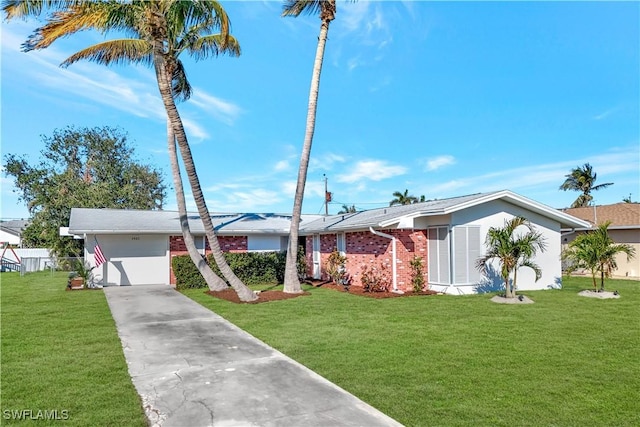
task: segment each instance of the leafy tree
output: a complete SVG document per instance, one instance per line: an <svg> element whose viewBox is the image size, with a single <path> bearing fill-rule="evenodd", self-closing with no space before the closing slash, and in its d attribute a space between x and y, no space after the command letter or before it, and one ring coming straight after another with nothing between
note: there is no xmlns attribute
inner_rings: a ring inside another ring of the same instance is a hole
<svg viewBox="0 0 640 427"><path fill-rule="evenodd" d="M491 227L488 232L486 239L487 253L476 261L476 265L479 270L487 272L492 261L496 259L500 266L501 276L505 285L505 297L510 298L515 298L517 285L517 270L521 267L528 267L534 270L536 282L541 276L541 268L532 261L538 251L544 252L546 245L541 233L536 231L527 219L518 216L506 221L503 228ZM521 227L527 232L516 232ZM513 280L511 284L509 279L513 273Z"/></svg>
<svg viewBox="0 0 640 427"><path fill-rule="evenodd" d="M179 149L197 208L203 223L213 256L225 277L243 301L256 300L256 296L231 270L224 257L217 238L199 181L185 130L176 106L176 100L185 100L190 97L191 91L184 66L179 57L185 51L194 56L196 60L224 53L239 55L240 51L239 43L229 34L230 23L227 14L219 3L213 0L194 2L171 0L120 2L116 1L78 1L66 0L45 2L61 10L47 18L46 24L36 30L24 45L26 51L46 48L59 38L68 36L82 30L92 29L105 33L112 31L128 33L132 38L108 40L88 47L74 54L63 62L63 67L84 59L107 65L124 62L140 63L154 66L159 91L171 126ZM42 10L41 2L28 0L20 2L6 2L4 9L7 17L39 14ZM171 164L175 175L176 164ZM219 30L219 34L210 32Z"/></svg>
<svg viewBox="0 0 640 427"><path fill-rule="evenodd" d="M407 205L417 203L418 199L414 196L409 194L408 189L403 192L397 191L393 193L394 199L390 200L389 206L400 205Z"/></svg>
<svg viewBox="0 0 640 427"><path fill-rule="evenodd" d="M320 77L330 22L334 20L336 12L336 0L285 0L282 16L290 16L297 17L302 13L313 14L318 13L321 21L320 29L312 74L304 141L299 168L290 228L284 283L284 292L291 293L298 293L302 291L296 268L296 259L299 230L304 192L315 126Z"/></svg>
<svg viewBox="0 0 640 427"><path fill-rule="evenodd" d="M566 175L566 181L558 188L565 191L569 190L583 192L571 205L572 208L588 206L593 199L590 192L599 190L607 187L613 185L613 183L607 183L596 185L594 185L597 178L597 174L593 170L592 166L588 163L586 163L581 167L579 166L573 169L570 174Z"/></svg>
<svg viewBox="0 0 640 427"><path fill-rule="evenodd" d="M617 269L616 254L623 253L627 255L627 261L635 256L635 249L631 246L627 244L616 244L611 238L608 233L608 228L612 222L609 221L601 224L595 229L582 234L569 244L567 249L563 251L562 258L570 263L567 269L568 274L570 274L578 269L585 269L590 271L593 282L594 290L597 290L596 275L600 271L600 291L604 290L604 281L605 277L609 277L614 270Z"/></svg>
<svg viewBox="0 0 640 427"><path fill-rule="evenodd" d="M134 151L122 130L107 127L99 128L80 128L68 127L61 130L55 130L50 137L42 136L45 148L41 153L42 157L37 164L30 164L24 156L9 154L5 156L5 174L13 178L21 200L26 203L32 218L30 224L25 231L25 243L31 246L45 246L61 257L78 255L82 249L82 241L59 237L59 228L68 226L71 207L100 208L161 209L166 189L160 172L151 166L135 161Z"/></svg>
<svg viewBox="0 0 640 427"><path fill-rule="evenodd" d="M357 211L355 205L347 206L349 205L344 204L343 203L342 208L338 213L339 214L356 213Z"/></svg>

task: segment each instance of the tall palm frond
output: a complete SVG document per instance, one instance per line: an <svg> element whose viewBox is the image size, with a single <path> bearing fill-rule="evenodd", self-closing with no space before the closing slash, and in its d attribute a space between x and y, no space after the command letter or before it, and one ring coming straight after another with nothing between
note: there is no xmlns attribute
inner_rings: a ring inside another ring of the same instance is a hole
<svg viewBox="0 0 640 427"><path fill-rule="evenodd" d="M133 35L133 39L121 39L88 47L67 59L62 65L68 65L80 59L86 59L107 65L127 61L153 64L160 94L175 138L170 138L170 144L177 142L194 198L208 238L213 255L222 272L243 301L256 300L256 296L230 269L222 253L202 191L184 127L174 101L187 99L191 93L184 67L178 56L185 51L193 53L199 50L199 58L226 53L235 54L239 53L238 41L231 42L229 18L221 5L215 0L188 1L170 0L158 0L154 1L132 0L124 2L115 0L86 1L49 3L58 7L41 28L37 28L22 48L29 50L46 48L59 38L74 34L79 31L92 29L106 34L111 31ZM13 2L3 7L7 16L41 12L44 8L31 4L35 1L25 0L32 8ZM211 30L220 30L219 36L201 40ZM171 164L173 171L180 166L172 160Z"/></svg>
<svg viewBox="0 0 640 427"><path fill-rule="evenodd" d="M585 163L583 166L579 166L571 170L571 174L565 175L566 179L559 188L560 189L565 191L569 190L583 192L571 205L572 208L579 207L586 207L593 199L590 193L607 187L613 185L613 183L606 183L595 185L597 175L589 163Z"/></svg>
<svg viewBox="0 0 640 427"><path fill-rule="evenodd" d="M404 192L397 191L393 193L394 199L390 200L389 206L401 205L405 205L417 203L419 199L412 195L408 195L410 194L407 188Z"/></svg>

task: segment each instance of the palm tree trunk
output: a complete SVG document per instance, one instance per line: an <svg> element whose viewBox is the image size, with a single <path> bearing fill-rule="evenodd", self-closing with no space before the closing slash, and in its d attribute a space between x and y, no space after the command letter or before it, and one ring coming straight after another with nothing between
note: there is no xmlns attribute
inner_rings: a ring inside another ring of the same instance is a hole
<svg viewBox="0 0 640 427"><path fill-rule="evenodd" d="M601 279L600 291L604 291L604 279L605 275L604 270L604 266L601 266L600 272L601 274L600 280Z"/></svg>
<svg viewBox="0 0 640 427"><path fill-rule="evenodd" d="M507 273L503 278L505 282L505 296L506 298L510 298L512 297L511 293L511 289L509 281L509 274Z"/></svg>
<svg viewBox="0 0 640 427"><path fill-rule="evenodd" d="M298 293L302 292L300 281L298 277L297 266L298 240L303 199L311 150L315 128L318 94L324 54L329 27L330 19L324 19L321 24L316 54L312 74L305 134L298 175L291 222L290 228L288 249L287 252L283 291L287 293Z"/></svg>
<svg viewBox="0 0 640 427"><path fill-rule="evenodd" d="M516 296L516 291L517 273L517 266L514 270L513 280L512 285L512 297L515 298Z"/></svg>
<svg viewBox="0 0 640 427"><path fill-rule="evenodd" d="M182 182L176 149L175 136L171 124L167 119L167 134L168 148L178 208L180 224L183 238L190 257L207 284L210 290L215 291L223 290L228 288L227 284L218 276L212 270L205 260L197 250L193 237L190 231Z"/></svg>
<svg viewBox="0 0 640 427"><path fill-rule="evenodd" d="M203 223L212 254L223 275L237 293L240 301L253 301L257 299L257 295L240 280L233 272L226 261L219 244L201 188L182 121L179 114L172 95L171 82L166 66L161 38L157 38L154 47L154 63L159 91L170 123L173 129L181 154L196 206Z"/></svg>

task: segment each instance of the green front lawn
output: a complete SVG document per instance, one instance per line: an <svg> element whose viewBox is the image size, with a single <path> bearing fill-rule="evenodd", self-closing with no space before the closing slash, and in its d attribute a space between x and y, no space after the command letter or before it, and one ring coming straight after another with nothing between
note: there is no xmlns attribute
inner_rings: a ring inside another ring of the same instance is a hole
<svg viewBox="0 0 640 427"><path fill-rule="evenodd" d="M67 273L31 273L21 278L18 273L2 273L0 278L1 314L1 403L0 425L13 425L21 423L16 418L28 418L25 424L48 425L59 424L73 426L147 426L141 403L129 376L120 341L103 292L99 290L65 292Z"/></svg>
<svg viewBox="0 0 640 427"><path fill-rule="evenodd" d="M184 291L189 296L408 426L503 425L612 426L640 425L640 402L637 397L640 386L640 282L608 280L607 289L621 292L620 300L598 300L576 296L579 290L591 288L589 278L564 279L565 287L562 291L523 292L537 302L532 305L510 306L490 303L488 295L458 297L438 296L374 300L318 288L310 288L311 296L254 305L238 305L210 297L201 290ZM13 425L16 421L6 418L14 411L30 411L35 418L39 411L56 411L59 417L69 416L63 425L146 426L141 404L130 379L116 330L102 291L65 292L66 274L37 273L21 277L14 273L3 273L0 277L2 335L1 374L1 425ZM49 426L54 422L38 420L32 423Z"/></svg>
<svg viewBox="0 0 640 427"><path fill-rule="evenodd" d="M579 290L591 288L590 278L564 278L564 290L523 292L536 302L531 305L503 305L489 302L490 295L413 297L381 300L364 298L319 288L305 288L313 294L289 300L253 305L234 304L205 295L202 290L189 290L184 293L269 344L408 426L463 426L474 425L497 426L636 426L640 425L640 282L608 279L606 289L619 291L623 297L617 300L601 300L577 296Z"/></svg>

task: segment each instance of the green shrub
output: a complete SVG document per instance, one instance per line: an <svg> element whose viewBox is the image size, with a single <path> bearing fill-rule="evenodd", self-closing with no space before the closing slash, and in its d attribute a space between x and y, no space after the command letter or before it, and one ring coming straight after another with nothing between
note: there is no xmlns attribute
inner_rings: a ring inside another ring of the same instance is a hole
<svg viewBox="0 0 640 427"><path fill-rule="evenodd" d="M341 255L336 247L329 256L325 266L327 273L334 283L338 285L342 285L346 284L347 274L345 266L347 260L346 256Z"/></svg>
<svg viewBox="0 0 640 427"><path fill-rule="evenodd" d="M238 278L248 285L274 285L281 284L284 279L286 252L244 252L242 253L224 253L225 259ZM172 262L173 270L176 277L176 289L199 288L206 288L206 283L188 255L174 256ZM224 279L212 255L207 255L207 262L218 276Z"/></svg>
<svg viewBox="0 0 640 427"><path fill-rule="evenodd" d="M413 292L417 293L422 291L424 287L425 281L423 273L423 259L417 255L412 258L410 264L412 271L411 277L411 281L413 288Z"/></svg>
<svg viewBox="0 0 640 427"><path fill-rule="evenodd" d="M173 272L176 278L176 289L199 288L207 287L203 278L192 261L189 255L185 255L181 256L174 256L172 259L172 266Z"/></svg>
<svg viewBox="0 0 640 427"><path fill-rule="evenodd" d="M368 265L361 269L361 282L365 292L388 292L390 285L390 281L386 266L384 265L379 267Z"/></svg>

